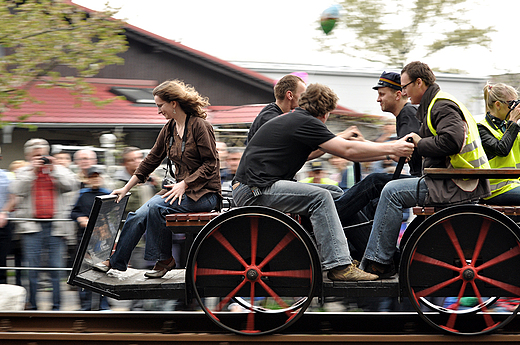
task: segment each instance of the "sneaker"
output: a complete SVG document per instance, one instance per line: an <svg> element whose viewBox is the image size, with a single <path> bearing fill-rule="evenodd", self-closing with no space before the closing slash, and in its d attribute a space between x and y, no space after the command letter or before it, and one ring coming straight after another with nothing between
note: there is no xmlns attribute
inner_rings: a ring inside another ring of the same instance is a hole
<svg viewBox="0 0 520 345"><path fill-rule="evenodd" d="M335 268L328 270L327 276L330 280L335 281L369 281L378 279L378 276L370 273L365 272L357 267L353 264L351 264L345 268L341 269Z"/></svg>
<svg viewBox="0 0 520 345"><path fill-rule="evenodd" d="M384 279L389 278L393 276L397 273L394 264L382 264L374 261L368 260L368 263L365 268L364 271L378 276L380 280L381 279Z"/></svg>
<svg viewBox="0 0 520 345"><path fill-rule="evenodd" d="M105 260L107 261L99 262L93 266L94 269L98 271L106 273L107 272L111 269L111 266L109 260Z"/></svg>

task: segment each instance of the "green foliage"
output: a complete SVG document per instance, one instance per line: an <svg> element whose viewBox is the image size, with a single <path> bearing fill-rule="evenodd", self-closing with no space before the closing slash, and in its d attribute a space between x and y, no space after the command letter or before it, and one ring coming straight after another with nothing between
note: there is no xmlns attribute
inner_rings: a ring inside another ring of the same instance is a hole
<svg viewBox="0 0 520 345"><path fill-rule="evenodd" d="M19 107L27 101L34 101L27 90L37 82L38 87L61 87L70 90L79 100L96 101L92 96L93 90L84 78L95 76L103 67L113 64L123 64L123 59L116 55L128 50L122 22L109 18L116 12L110 8L105 11L87 14L74 5L56 0L0 0L0 44L4 55L0 55L0 116L10 109ZM57 70L70 70L64 78ZM32 114L28 114L19 119L20 121Z"/></svg>
<svg viewBox="0 0 520 345"><path fill-rule="evenodd" d="M342 6L341 17L336 24L338 26L329 36L317 38L321 45L321 49L342 53L355 57L360 57L369 61L382 62L391 67L399 68L403 67L412 51L422 51L424 58L449 47L465 48L474 45L488 47L491 41L487 34L494 31L493 27L486 27L478 28L472 25L466 13L467 7L476 0L470 2L465 0L344 0L340 2ZM339 32L347 32L353 37L346 42L340 42L338 36Z"/></svg>

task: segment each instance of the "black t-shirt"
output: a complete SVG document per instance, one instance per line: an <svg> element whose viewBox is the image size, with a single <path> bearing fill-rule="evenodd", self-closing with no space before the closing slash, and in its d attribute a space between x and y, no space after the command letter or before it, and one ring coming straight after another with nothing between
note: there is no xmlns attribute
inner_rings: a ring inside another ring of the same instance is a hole
<svg viewBox="0 0 520 345"><path fill-rule="evenodd" d="M263 124L272 119L284 113L279 106L274 102L264 107L254 120L249 130L247 142L249 142L253 136Z"/></svg>
<svg viewBox="0 0 520 345"><path fill-rule="evenodd" d="M399 139L412 132L419 134L419 130L421 126L421 122L416 118L417 107L407 102L396 119L396 132ZM410 174L413 176L421 176L422 172L422 158L415 149L411 159L408 163L410 168Z"/></svg>
<svg viewBox="0 0 520 345"><path fill-rule="evenodd" d="M256 133L247 146L241 160L235 176L235 180L250 186L267 187L279 180L292 180L296 174L306 162L309 154L325 142L336 137L333 133L329 131L326 125L305 110L297 107L293 112L274 118L263 125Z"/></svg>

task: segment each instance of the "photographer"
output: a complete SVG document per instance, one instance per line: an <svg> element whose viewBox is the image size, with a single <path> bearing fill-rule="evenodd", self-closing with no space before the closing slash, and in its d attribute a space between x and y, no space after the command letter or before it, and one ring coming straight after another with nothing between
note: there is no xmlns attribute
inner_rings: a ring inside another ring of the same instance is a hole
<svg viewBox="0 0 520 345"><path fill-rule="evenodd" d="M114 253L110 259L96 264L95 269L105 272L112 268L122 271L126 270L132 252L146 230L145 260L157 261L152 271L145 272L147 278L159 278L175 267L176 263L172 255L172 233L166 226L165 215L173 213L196 212L207 212L217 208L221 198L221 187L216 142L212 126L206 119L205 107L209 105L208 99L202 96L192 87L177 80L164 82L153 90L154 99L158 108L158 113L164 116L168 121L161 130L153 148L137 168L134 174L123 188L114 190L112 194L118 195L117 202L136 184L145 182L149 176L167 156L175 167L174 176L176 182L164 184L162 191L137 210L128 214Z"/></svg>
<svg viewBox="0 0 520 345"><path fill-rule="evenodd" d="M496 84L487 84L484 88L484 98L486 106L486 117L478 124L479 134L491 168L510 168L512 169L520 167L520 141L518 138L520 127L518 123L520 120L520 101L518 101L518 93L514 88L505 84L500 83ZM491 192L491 196L483 199L486 203L497 205L519 205L520 199L520 181L517 179L490 179Z"/></svg>
<svg viewBox="0 0 520 345"><path fill-rule="evenodd" d="M70 170L55 163L55 158L49 156L49 143L43 139L31 139L25 143L24 149L26 157L29 164L17 170L15 180L9 185L9 191L16 196L15 218L29 218L42 219L42 221L32 221L16 222L15 232L21 235L24 257L28 267L42 267L43 254L47 254L47 266L53 268L64 268L65 246L65 238L70 235L71 228L63 221L52 222L48 219L63 219L70 218L70 209L64 194L78 188L79 182ZM38 271L30 270L29 275L29 302L28 309L37 310ZM53 293L52 310L60 310L60 270L50 271Z"/></svg>

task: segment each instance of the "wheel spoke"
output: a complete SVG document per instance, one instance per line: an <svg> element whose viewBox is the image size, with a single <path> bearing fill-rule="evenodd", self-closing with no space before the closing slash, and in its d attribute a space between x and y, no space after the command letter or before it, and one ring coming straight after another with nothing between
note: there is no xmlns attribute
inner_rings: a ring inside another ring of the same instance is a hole
<svg viewBox="0 0 520 345"><path fill-rule="evenodd" d="M246 331L249 332L253 332L254 330L254 323L255 311L254 313L252 307L250 307L249 310L250 312L248 313ZM255 292L255 282L251 282L250 291L250 306L254 306Z"/></svg>
<svg viewBox="0 0 520 345"><path fill-rule="evenodd" d="M494 265L507 260L511 258L520 254L520 246L517 245L516 247L511 249L492 259L488 261L477 267L476 268L477 272Z"/></svg>
<svg viewBox="0 0 520 345"><path fill-rule="evenodd" d="M497 325L496 324L491 317L491 315L486 311L488 311L486 306L484 304L482 308L483 312L482 314L488 329L489 328L495 325ZM481 305L483 304L482 297L475 283L475 281L471 281L471 286L472 286L476 296L477 296L478 300Z"/></svg>
<svg viewBox="0 0 520 345"><path fill-rule="evenodd" d="M278 271L262 272L263 277L264 276L271 277L279 277L300 278L312 278L312 273L311 269L307 270L296 270Z"/></svg>
<svg viewBox="0 0 520 345"><path fill-rule="evenodd" d="M461 279L459 276L458 276L451 279L433 286L431 287L418 292L416 294L417 297L426 297L435 292L447 286L448 286Z"/></svg>
<svg viewBox="0 0 520 345"><path fill-rule="evenodd" d="M419 253L414 253L413 258L414 261L418 261L437 266L442 267L458 272L460 271L460 268L454 266L439 260L430 257Z"/></svg>
<svg viewBox="0 0 520 345"><path fill-rule="evenodd" d="M197 268L196 272L194 273L198 276L202 276L223 275L244 275L247 273L244 271L224 270L220 269L204 268Z"/></svg>
<svg viewBox="0 0 520 345"><path fill-rule="evenodd" d="M274 292L266 283L261 280L258 281L258 282L266 291L278 304L278 305L284 309L289 308L289 306L283 301L281 297ZM288 314L289 316L291 312L289 310L285 312Z"/></svg>
<svg viewBox="0 0 520 345"><path fill-rule="evenodd" d="M491 224L490 220L486 218L484 218L477 241L474 251L471 263L470 265L474 267L478 257L482 248Z"/></svg>
<svg viewBox="0 0 520 345"><path fill-rule="evenodd" d="M460 305L460 301L463 296L465 290L467 285L467 281L463 281L461 288L457 297L457 301L453 310L458 310ZM457 313L452 313L449 317L446 327L451 328L449 329L454 329L455 322L457 317Z"/></svg>
<svg viewBox="0 0 520 345"><path fill-rule="evenodd" d="M258 217L252 217L251 220L251 265L255 265L256 263L257 244L258 234Z"/></svg>
<svg viewBox="0 0 520 345"><path fill-rule="evenodd" d="M486 277L479 275L477 275L476 279L478 279L507 291L514 294L514 296L520 296L520 288L507 283L502 282ZM512 296L506 296L509 297L514 297Z"/></svg>
<svg viewBox="0 0 520 345"><path fill-rule="evenodd" d="M216 311L221 311L224 306L231 300L231 298L235 297L236 293L244 286L246 282L249 282L246 280L244 280L234 289L225 297L220 302L217 306L216 309Z"/></svg>
<svg viewBox="0 0 520 345"><path fill-rule="evenodd" d="M231 255L240 263L245 267L249 266L248 265L238 252L235 249L222 234L221 232L217 231L215 231L212 235Z"/></svg>
<svg viewBox="0 0 520 345"><path fill-rule="evenodd" d="M448 220L441 223L444 227L458 255L462 265L466 264L465 263L465 258L464 254L457 237L450 221Z"/></svg>
<svg viewBox="0 0 520 345"><path fill-rule="evenodd" d="M282 239L273 249L264 259L258 266L260 270L267 264L281 251L293 240L295 239L295 236L290 230Z"/></svg>

